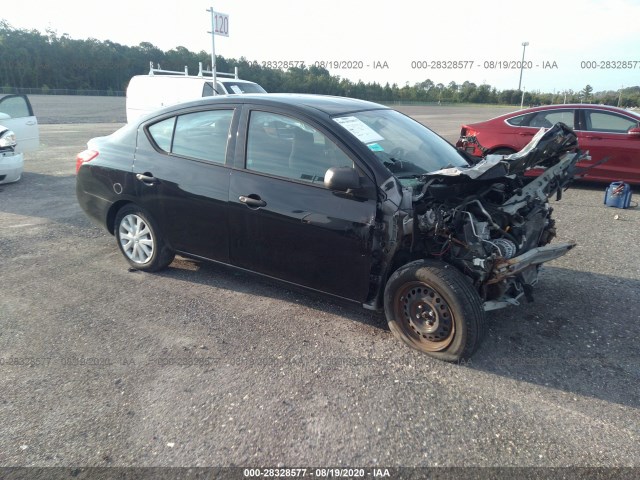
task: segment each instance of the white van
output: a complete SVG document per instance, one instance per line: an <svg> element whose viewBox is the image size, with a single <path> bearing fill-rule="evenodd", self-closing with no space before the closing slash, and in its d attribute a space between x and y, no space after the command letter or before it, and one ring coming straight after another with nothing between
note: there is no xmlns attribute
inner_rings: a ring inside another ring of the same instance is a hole
<svg viewBox="0 0 640 480"><path fill-rule="evenodd" d="M238 78L237 67L234 74L216 72L217 87L214 92L212 76L204 76L212 72L203 71L201 63L198 76L189 75L186 66L184 73L159 69L155 69L152 64L148 75L138 75L131 78L126 91L126 110L127 122L131 122L142 116L164 107L208 96L223 94L266 93L264 89L256 83L244 80Z"/></svg>

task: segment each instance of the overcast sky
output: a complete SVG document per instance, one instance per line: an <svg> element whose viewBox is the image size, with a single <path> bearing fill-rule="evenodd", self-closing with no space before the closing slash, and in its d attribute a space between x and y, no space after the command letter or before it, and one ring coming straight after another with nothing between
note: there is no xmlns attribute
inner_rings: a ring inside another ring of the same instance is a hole
<svg viewBox="0 0 640 480"><path fill-rule="evenodd" d="M532 62L533 69L524 71L522 84L525 89L547 91L580 90L588 83L597 91L640 85L640 0L546 0L511 2L493 0L420 2L404 0L331 0L315 1L293 0L247 1L219 0L193 0L164 3L148 0L113 0L97 3L62 0L26 0L12 3L5 18L13 27L44 31L48 28L76 39L94 38L129 45L150 42L165 51L180 45L194 51L211 51L210 16L205 10L211 6L230 17L230 34L228 38L216 36L216 54L229 58L245 58L258 61L304 61L306 65L324 61L352 62L349 66L362 68L329 69L331 73L355 81L412 84L429 78L436 83L472 81L477 84L487 83L500 89L517 89L519 79L519 65L510 65L521 60L524 40L528 42L525 60ZM607 62L635 61L635 68L607 68ZM437 69L436 61L458 62L459 69ZM386 63L388 68L373 68Z"/></svg>

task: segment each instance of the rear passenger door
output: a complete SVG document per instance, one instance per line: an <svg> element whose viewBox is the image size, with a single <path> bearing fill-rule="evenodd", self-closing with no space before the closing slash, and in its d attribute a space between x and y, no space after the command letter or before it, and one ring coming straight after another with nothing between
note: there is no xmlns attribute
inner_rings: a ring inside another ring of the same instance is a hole
<svg viewBox="0 0 640 480"><path fill-rule="evenodd" d="M548 110L542 110L529 115L520 126L516 135L516 142L520 150L527 145L538 131L542 128L550 128L555 124L559 122L564 123L571 128L574 128L575 118L575 109L552 109Z"/></svg>
<svg viewBox="0 0 640 480"><path fill-rule="evenodd" d="M230 133L236 120L234 107L230 106L201 111L181 112L144 126L138 133L138 143L133 168L134 180L139 203L157 219L163 227L163 234L173 249L185 253L222 262L228 262L228 242L227 207L230 169L228 160L233 158L234 141Z"/></svg>
<svg viewBox="0 0 640 480"><path fill-rule="evenodd" d="M329 130L312 120L297 118L285 112L256 107L247 109L242 121L242 141L238 145L236 156L236 168L232 173L229 192L230 261L234 265L307 287L363 302L368 292L372 249L371 243L376 211L375 189L372 180L363 173L352 153L333 136ZM324 174L329 167L355 167L373 194L371 199L333 192L324 187Z"/></svg>
<svg viewBox="0 0 640 480"><path fill-rule="evenodd" d="M16 152L28 152L37 150L39 147L39 130L36 117L33 112L32 107L28 99L25 95L8 95L0 97L0 125L12 130L16 135L17 143Z"/></svg>

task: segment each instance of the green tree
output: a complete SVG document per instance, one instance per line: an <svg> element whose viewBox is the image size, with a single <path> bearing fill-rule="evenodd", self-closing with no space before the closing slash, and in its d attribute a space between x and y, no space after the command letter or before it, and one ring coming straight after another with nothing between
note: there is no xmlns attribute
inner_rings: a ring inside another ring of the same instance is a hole
<svg viewBox="0 0 640 480"><path fill-rule="evenodd" d="M0 20L0 83L5 91L13 91L17 88L41 87L45 91L56 89L85 90L100 90L106 92L124 92L130 77L148 72L150 61L164 69L183 71L186 64L192 74L197 73L198 63L210 69L210 56L206 51L193 52L182 46L164 52L149 42L143 42L136 46L126 46L108 40L102 41L92 38L81 40L73 39L67 34L58 34L55 30L47 29L44 34L37 31L13 28L6 20ZM257 82L270 92L302 92L346 96L385 102L399 101L414 102L469 102L520 105L521 92L514 90L499 91L489 85L477 85L471 82L438 84L429 79L411 85L407 82L403 85L356 82L331 74L327 69L316 66L301 66L284 70L264 67L243 57L236 59L216 56L217 71L232 72L237 66L242 78ZM525 103L544 104L587 101L631 107L640 105L640 85L613 91L595 92L588 84L581 92L568 90L554 94L537 91L525 94Z"/></svg>

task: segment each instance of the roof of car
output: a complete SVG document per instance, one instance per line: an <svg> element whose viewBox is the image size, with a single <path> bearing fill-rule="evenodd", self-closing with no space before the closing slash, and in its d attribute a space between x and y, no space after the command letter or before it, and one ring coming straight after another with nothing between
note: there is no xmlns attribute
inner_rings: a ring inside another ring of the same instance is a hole
<svg viewBox="0 0 640 480"><path fill-rule="evenodd" d="M577 108L578 109L599 109L623 113L636 113L621 108L608 105L596 104L555 104L551 105L542 105L534 107L524 109L517 111L512 112L505 115L524 114L537 111L553 109Z"/></svg>
<svg viewBox="0 0 640 480"><path fill-rule="evenodd" d="M639 113L633 111L607 105L593 104L554 104L550 105L542 105L534 107L517 110L494 117L483 121L466 124L468 126L482 124L495 121L504 120L519 116L541 111L556 109L598 109L630 115L634 117L640 117Z"/></svg>
<svg viewBox="0 0 640 480"><path fill-rule="evenodd" d="M272 93L260 93L258 94L226 95L222 95L211 97L206 97L187 104L181 104L180 107L194 106L221 103L248 103L275 106L281 106L296 107L302 109L310 109L322 112L330 115L334 115L365 110L384 109L389 108L379 104L367 101L345 97L310 94Z"/></svg>
<svg viewBox="0 0 640 480"><path fill-rule="evenodd" d="M229 77L217 77L217 81L220 82L224 82L245 83L250 83L255 84L255 82L247 80ZM210 80L212 80L212 78L210 77L206 77Z"/></svg>

